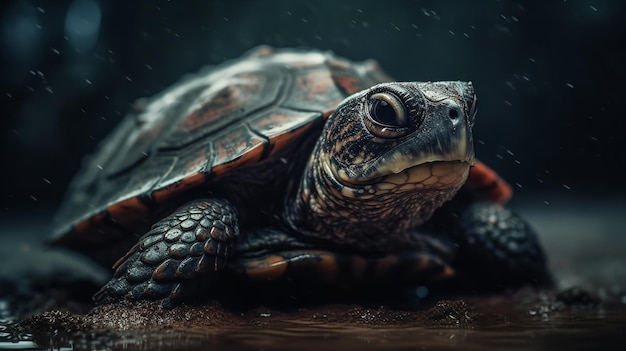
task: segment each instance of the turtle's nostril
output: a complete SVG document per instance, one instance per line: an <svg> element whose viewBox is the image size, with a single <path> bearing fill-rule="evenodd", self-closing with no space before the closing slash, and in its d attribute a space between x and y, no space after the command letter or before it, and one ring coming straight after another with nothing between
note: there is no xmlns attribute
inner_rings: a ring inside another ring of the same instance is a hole
<svg viewBox="0 0 626 351"><path fill-rule="evenodd" d="M453 108L449 110L449 117L454 120L455 119L459 117L459 111L455 108Z"/></svg>

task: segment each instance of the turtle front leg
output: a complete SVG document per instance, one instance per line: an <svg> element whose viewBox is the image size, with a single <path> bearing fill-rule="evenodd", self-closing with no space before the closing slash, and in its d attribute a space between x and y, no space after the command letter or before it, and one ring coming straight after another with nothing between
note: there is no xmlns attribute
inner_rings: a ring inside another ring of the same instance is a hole
<svg viewBox="0 0 626 351"><path fill-rule="evenodd" d="M459 273L459 278L466 281L473 289L482 290L498 290L525 285L545 285L550 283L551 279L547 269L547 262L536 233L529 224L516 214L497 203L488 201L471 204L460 213L458 235L455 239L459 245L459 255L454 265Z"/></svg>
<svg viewBox="0 0 626 351"><path fill-rule="evenodd" d="M166 307L171 307L182 300L189 299L204 290L214 282L223 268L239 233L237 214L236 209L227 201L219 199L195 200L181 207L172 214L153 225L150 231L141 237L136 245L114 265L115 273L113 278L98 292L94 295L94 301L98 304L110 303L121 299L138 300L156 300Z"/></svg>

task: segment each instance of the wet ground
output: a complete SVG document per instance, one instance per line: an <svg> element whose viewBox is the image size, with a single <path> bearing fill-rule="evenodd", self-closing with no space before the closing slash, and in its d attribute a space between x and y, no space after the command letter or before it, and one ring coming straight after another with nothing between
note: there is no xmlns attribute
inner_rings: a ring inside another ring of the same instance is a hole
<svg viewBox="0 0 626 351"><path fill-rule="evenodd" d="M552 289L524 289L508 294L483 296L463 295L432 296L411 309L369 304L336 303L292 308L285 310L260 306L246 309L226 308L217 303L199 307L179 307L166 311L151 303L131 304L123 303L93 308L88 297L106 278L107 272L67 253L44 251L39 243L49 230L47 215L3 217L0 223L0 255L3 259L0 265L0 349L153 350L199 350L340 349L377 350L511 349L581 350L588 349L623 349L626 318L626 200L600 200L583 196L552 199L531 198L514 203L514 207L532 223L539 232L555 276L556 287Z"/></svg>

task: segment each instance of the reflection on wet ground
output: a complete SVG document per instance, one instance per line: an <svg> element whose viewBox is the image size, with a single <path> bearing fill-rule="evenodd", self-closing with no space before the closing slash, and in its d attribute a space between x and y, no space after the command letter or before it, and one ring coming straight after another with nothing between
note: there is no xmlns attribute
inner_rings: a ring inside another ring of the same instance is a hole
<svg viewBox="0 0 626 351"><path fill-rule="evenodd" d="M33 332L29 341L13 344L17 350L32 347L32 339L40 346L73 348L80 350L101 349L148 350L279 349L319 349L320 345L332 349L386 349L393 350L418 348L437 350L458 346L464 349L525 349L529 348L556 349L566 345L565 349L592 349L600 346L615 345L622 340L622 334L626 327L624 305L588 308L564 307L560 310L552 310L553 304L538 306L543 312L531 313L535 307L526 304L517 298L484 298L463 302L458 300L440 302L432 308L421 312L401 312L384 309L371 309L355 306L329 306L286 313L263 309L250 311L243 315L230 315L211 307L188 310L184 308L167 312L151 313L159 309L148 304L111 307L104 316L100 310L90 313L85 319L65 313L51 312L29 320ZM111 323L107 329L91 329L93 325ZM137 315L155 317L149 321ZM72 333L67 335L57 329L63 329ZM149 327L136 327L145 322ZM118 315L110 314L116 308Z"/></svg>
<svg viewBox="0 0 626 351"><path fill-rule="evenodd" d="M85 350L172 350L321 349L395 350L408 349L441 350L455 348L465 349L565 349L570 350L619 348L626 326L626 251L626 237L623 233L625 201L597 201L569 198L546 205L541 200L517 203L517 209L539 230L557 280L557 287L549 291L523 290L508 295L488 296L455 296L433 297L416 310L346 304L319 305L283 310L261 307L244 310L225 309L216 304L199 307L180 307L166 311L151 303L130 304L122 303L92 309L86 293L97 288L107 273L62 253L42 252L39 243L47 229L45 220L5 219L1 220L0 254L7 262L0 266L0 349L28 349L45 348Z"/></svg>

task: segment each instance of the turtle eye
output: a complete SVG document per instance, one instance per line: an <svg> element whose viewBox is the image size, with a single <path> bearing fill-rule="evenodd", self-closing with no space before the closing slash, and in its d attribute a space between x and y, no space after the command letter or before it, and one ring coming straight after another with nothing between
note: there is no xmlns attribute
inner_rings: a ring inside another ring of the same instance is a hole
<svg viewBox="0 0 626 351"><path fill-rule="evenodd" d="M408 130L408 125L409 119L403 101L393 94L384 92L380 92L372 95L369 99L369 112L365 122L367 129L377 136L385 138L393 138L405 135Z"/></svg>
<svg viewBox="0 0 626 351"><path fill-rule="evenodd" d="M397 127L402 127L406 125L408 121L407 114L402 101L393 95L388 93L375 93L370 98L370 114L374 121L384 126Z"/></svg>

